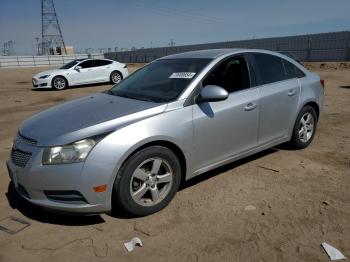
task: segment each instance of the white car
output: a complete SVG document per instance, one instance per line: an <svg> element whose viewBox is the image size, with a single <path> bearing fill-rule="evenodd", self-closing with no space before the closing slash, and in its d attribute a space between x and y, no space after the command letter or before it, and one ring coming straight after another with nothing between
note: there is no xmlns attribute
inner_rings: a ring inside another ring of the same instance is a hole
<svg viewBox="0 0 350 262"><path fill-rule="evenodd" d="M119 83L123 79L128 76L128 72L127 65L116 61L105 59L78 59L70 62L57 69L45 71L37 74L32 78L32 83L34 88L52 88L58 90L62 90L70 86L81 85L95 83L111 82L113 84Z"/></svg>

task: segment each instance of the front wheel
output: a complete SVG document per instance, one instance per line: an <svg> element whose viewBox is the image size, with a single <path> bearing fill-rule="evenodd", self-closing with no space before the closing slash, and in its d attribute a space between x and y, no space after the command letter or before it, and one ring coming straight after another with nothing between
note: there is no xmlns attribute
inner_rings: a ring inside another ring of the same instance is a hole
<svg viewBox="0 0 350 262"><path fill-rule="evenodd" d="M119 182L114 185L114 190L113 199L115 206L122 209L135 216L143 216L154 213L164 208L172 199L175 195L179 187L181 178L181 169L180 164L176 156L172 151L165 147L159 146L153 146L141 150L129 158L119 171Z"/></svg>
<svg viewBox="0 0 350 262"><path fill-rule="evenodd" d="M57 76L53 78L52 83L52 88L56 90L61 90L65 89L68 85L67 81L64 77L60 76Z"/></svg>
<svg viewBox="0 0 350 262"><path fill-rule="evenodd" d="M302 149L307 147L312 141L314 137L316 131L317 123L317 115L314 108L310 106L306 106L302 108L302 109L299 113L294 126L292 137L290 141L290 145L295 148L298 149Z"/></svg>
<svg viewBox="0 0 350 262"><path fill-rule="evenodd" d="M113 71L110 76L110 81L112 84L116 84L120 82L123 78L121 73L117 71Z"/></svg>

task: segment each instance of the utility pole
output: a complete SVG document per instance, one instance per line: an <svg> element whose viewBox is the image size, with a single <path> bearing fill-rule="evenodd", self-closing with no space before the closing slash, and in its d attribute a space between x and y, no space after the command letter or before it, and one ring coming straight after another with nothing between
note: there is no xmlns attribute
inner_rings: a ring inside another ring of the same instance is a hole
<svg viewBox="0 0 350 262"><path fill-rule="evenodd" d="M60 47L61 49L61 54L63 53L62 50L63 48L64 53L67 54L66 48L58 20L55 9L53 0L41 0L42 20L42 38L41 53L46 55L50 54L50 49ZM54 54L55 52L57 50L54 50Z"/></svg>
<svg viewBox="0 0 350 262"><path fill-rule="evenodd" d="M170 38L169 46L171 47L175 46L176 42L175 44L173 37L171 40Z"/></svg>
<svg viewBox="0 0 350 262"><path fill-rule="evenodd" d="M40 38L39 37L35 37L35 39L37 43L36 42L37 48L37 55L40 55L40 43L39 42Z"/></svg>

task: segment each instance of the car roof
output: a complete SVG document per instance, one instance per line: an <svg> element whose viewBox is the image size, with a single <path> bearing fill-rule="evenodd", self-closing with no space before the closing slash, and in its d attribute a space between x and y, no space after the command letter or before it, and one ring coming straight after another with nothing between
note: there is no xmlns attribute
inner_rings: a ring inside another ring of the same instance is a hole
<svg viewBox="0 0 350 262"><path fill-rule="evenodd" d="M182 53L174 54L160 58L159 60L166 59L175 59L198 58L211 59L215 59L220 57L224 57L229 55L243 52L250 53L262 53L280 56L281 57L286 58L287 56L280 53L268 50L259 49L237 48L228 48L226 49L213 49L203 50L191 51Z"/></svg>
<svg viewBox="0 0 350 262"><path fill-rule="evenodd" d="M202 58L213 59L226 54L240 51L246 49L210 49L206 50L202 50L192 51L176 54L171 55L161 58L162 59L170 59L189 58Z"/></svg>
<svg viewBox="0 0 350 262"><path fill-rule="evenodd" d="M116 61L104 58L78 58L80 59L76 59L73 61L82 62L92 60L92 61L97 60L102 60L114 62Z"/></svg>

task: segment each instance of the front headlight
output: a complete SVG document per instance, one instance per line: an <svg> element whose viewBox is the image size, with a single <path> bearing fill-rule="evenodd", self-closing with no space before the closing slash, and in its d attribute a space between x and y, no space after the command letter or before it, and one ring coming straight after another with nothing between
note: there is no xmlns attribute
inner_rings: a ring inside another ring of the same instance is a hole
<svg viewBox="0 0 350 262"><path fill-rule="evenodd" d="M44 79L50 76L51 75L42 75L44 76L40 76L39 79Z"/></svg>
<svg viewBox="0 0 350 262"><path fill-rule="evenodd" d="M78 141L68 145L53 147L49 148L45 148L43 154L42 162L44 165L55 164L60 164L75 163L84 161L87 156L96 143L96 141L90 138L91 139L86 139Z"/></svg>

